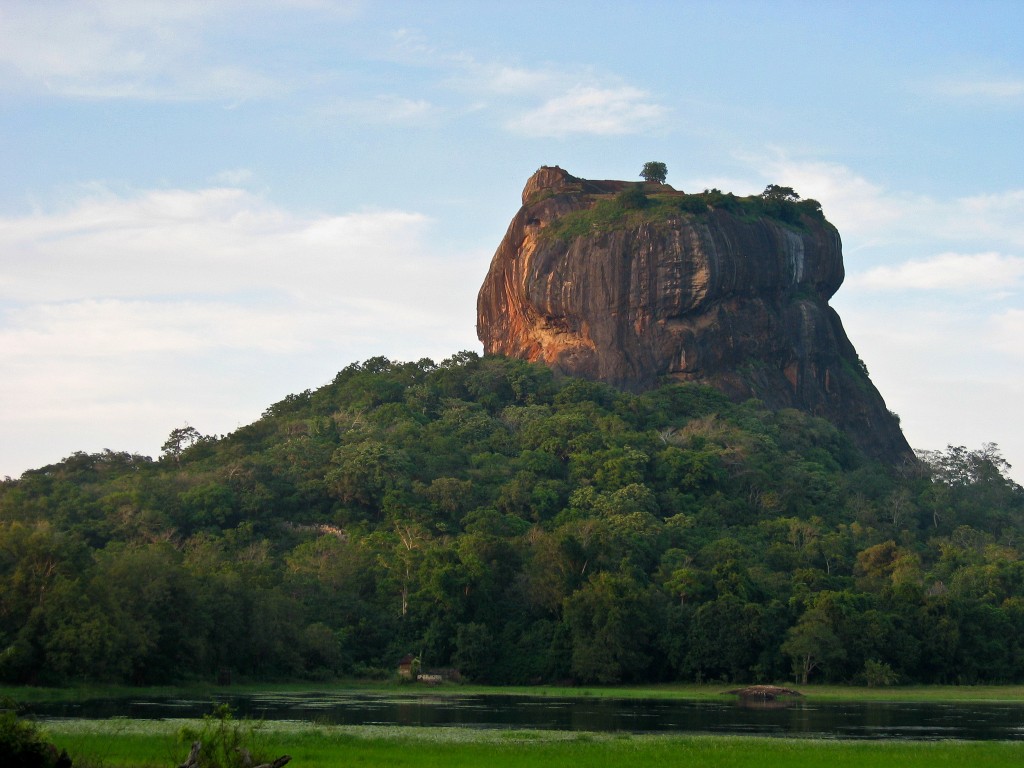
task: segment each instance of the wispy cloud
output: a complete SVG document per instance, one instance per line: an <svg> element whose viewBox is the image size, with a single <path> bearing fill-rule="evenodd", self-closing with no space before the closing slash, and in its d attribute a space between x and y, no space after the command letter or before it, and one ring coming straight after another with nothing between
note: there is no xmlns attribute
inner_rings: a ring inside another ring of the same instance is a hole
<svg viewBox="0 0 1024 768"><path fill-rule="evenodd" d="M21 359L43 359L59 356L66 360L93 358L117 359L126 356L152 353L169 354L191 354L214 349L248 350L269 353L293 351L305 346L302 334L312 324L293 308L265 308L213 300L176 300L172 299L132 300L104 299L33 305L5 313L0 333L0 343L10 357Z"/></svg>
<svg viewBox="0 0 1024 768"><path fill-rule="evenodd" d="M289 86L279 78L241 61L238 51L225 51L209 40L221 24L238 22L230 17L240 11L256 14L281 8L337 14L354 3L338 3L324 10L319 3L298 3L287 0L210 0L55 0L43 3L14 1L0 9L0 69L7 89L41 89L60 96L101 100L120 99L168 101L218 99L241 100L280 93Z"/></svg>
<svg viewBox="0 0 1024 768"><path fill-rule="evenodd" d="M483 84L485 89L498 93L518 94L544 92L557 85L559 77L552 72L538 69L530 69L497 63L483 68Z"/></svg>
<svg viewBox="0 0 1024 768"><path fill-rule="evenodd" d="M527 68L506 65L498 62L480 62L468 57L460 57L462 87L495 97L496 109L506 115L504 127L512 133L531 138L561 138L574 135L614 136L648 133L664 129L670 111L650 92L624 82L617 75L570 68Z"/></svg>
<svg viewBox="0 0 1024 768"><path fill-rule="evenodd" d="M1017 360L1019 364L1024 362L1024 345L1021 340L1024 339L1024 309L1013 308L999 314L993 318L993 325L992 344L1004 354Z"/></svg>
<svg viewBox="0 0 1024 768"><path fill-rule="evenodd" d="M1024 188L1005 190L985 194L945 199L901 190L888 189L839 163L800 161L777 152L772 155L747 154L742 158L768 181L794 187L802 196L815 198L822 203L826 216L839 228L845 238L856 239L861 246L942 241L970 244L1001 251L1024 249Z"/></svg>
<svg viewBox="0 0 1024 768"><path fill-rule="evenodd" d="M442 76L442 82L452 91L470 93L487 109L499 116L505 129L515 134L532 138L559 138L574 135L593 135L610 136L646 133L663 129L670 111L652 93L626 82L614 73L598 72L589 67L562 63L529 67L496 59L482 58L464 51L446 51L433 44L416 30L403 29L395 34L393 54L405 63L420 67L436 69Z"/></svg>
<svg viewBox="0 0 1024 768"><path fill-rule="evenodd" d="M371 98L339 99L319 109L317 113L322 117L329 120L341 118L356 120L364 124L391 124L420 125L423 121L434 119L442 114L442 110L427 99L419 98L411 98L390 94L385 94Z"/></svg>
<svg viewBox="0 0 1024 768"><path fill-rule="evenodd" d="M1024 96L1024 79L971 79L949 80L939 82L934 89L939 95L953 99L977 101L1000 102L1019 102Z"/></svg>
<svg viewBox="0 0 1024 768"><path fill-rule="evenodd" d="M571 87L567 92L549 98L539 107L530 109L507 123L509 130L526 136L560 138L576 134L619 135L645 133L662 125L667 113L667 109L656 103L649 93L631 86L601 87L588 85Z"/></svg>
<svg viewBox="0 0 1024 768"><path fill-rule="evenodd" d="M959 198L946 208L946 216L940 219L940 232L956 237L995 240L1002 240L1024 249L1024 188Z"/></svg>
<svg viewBox="0 0 1024 768"><path fill-rule="evenodd" d="M290 355L328 347L340 361L380 352L390 338L405 337L412 347L459 349L471 342L475 281L466 281L467 257L434 254L424 241L430 220L415 212L379 211L301 216L276 207L257 196L234 188L144 191L134 196L90 196L65 211L0 220L0 252L5 255L0 297L6 308L0 315L0 345L4 350L5 382L11 388L0 411L31 406L15 404L13 370L49 370L51 361L63 360L69 375L88 360L105 359L115 368L123 368L132 356L147 355L183 360L215 350L234 355ZM29 389L24 395L35 400L39 390ZM143 373L139 385L151 384Z"/></svg>
<svg viewBox="0 0 1024 768"><path fill-rule="evenodd" d="M472 323L478 277L466 277L486 261L481 254L436 253L427 243L431 220L413 211L383 210L298 215L238 188L213 187L199 190L148 190L129 195L92 191L66 209L0 219L0 344L4 396L0 402L0 430L19 454L1 456L8 464L37 465L60 457L33 453L34 442L44 442L46 451L112 448L153 451L167 431L187 418L204 432L225 432L255 418L270 401L321 381L346 363L383 353L403 360L430 355L441 357L476 344ZM132 423L131 428L103 430L105 444L96 445L96 423ZM138 445L140 432L153 436L150 445Z"/></svg>
<svg viewBox="0 0 1024 768"><path fill-rule="evenodd" d="M273 206L257 195L238 188L216 187L197 190L150 190L130 196L93 193L61 212L0 219L0 248L6 263L0 287L0 296L12 301L66 301L89 297L132 297L162 295L225 294L265 288L306 295L328 291L332 280L369 290L378 262L409 260L411 270L420 262L411 255L422 249L421 236L428 222L421 214L399 211L371 211L333 215L301 216Z"/></svg>
<svg viewBox="0 0 1024 768"><path fill-rule="evenodd" d="M829 220L836 224L844 236L851 234L867 236L873 239L894 237L909 214L916 212L926 202L907 193L888 190L842 164L828 162L795 160L781 153L771 155L755 154L742 155L744 160L763 174L762 180L793 187L804 197L820 201Z"/></svg>
<svg viewBox="0 0 1024 768"><path fill-rule="evenodd" d="M988 292L1012 291L1024 281L1024 258L1010 256L989 252L976 254L944 253L929 259L913 260L896 265L876 267L850 278L846 285L880 291L929 291L976 292L980 290Z"/></svg>
<svg viewBox="0 0 1024 768"><path fill-rule="evenodd" d="M244 168L234 168L221 171L211 177L210 181L219 186L237 187L245 185L253 181L254 175L250 169Z"/></svg>
<svg viewBox="0 0 1024 768"><path fill-rule="evenodd" d="M0 11L0 88L40 90L63 97L98 100L193 101L222 99L232 103L281 95L299 89L316 91L320 106L308 110L316 118L343 118L366 125L408 124L486 110L494 115L498 125L521 136L541 138L591 134L607 136L646 133L664 126L668 111L653 94L608 72L595 72L586 66L561 63L532 67L438 47L416 30L398 30L382 59L416 71L435 73L434 79L393 77L398 86L377 96L336 97L328 86L338 83L338 74L325 62L296 75L288 56L272 58L274 69L241 47L225 48L219 44L227 25L237 24L240 12L254 15L284 9L291 13L318 14L343 24L362 6L359 2L325 3L312 0L218 0L209 3L192 0L57 0L47 3L14 3ZM380 90L362 81L360 93ZM459 103L469 93L471 103Z"/></svg>

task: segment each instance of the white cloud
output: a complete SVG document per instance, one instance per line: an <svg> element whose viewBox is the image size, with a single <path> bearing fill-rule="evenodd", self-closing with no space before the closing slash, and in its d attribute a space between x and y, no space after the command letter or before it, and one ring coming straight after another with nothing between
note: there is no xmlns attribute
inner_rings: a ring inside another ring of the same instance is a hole
<svg viewBox="0 0 1024 768"><path fill-rule="evenodd" d="M266 352L292 351L303 346L302 332L309 329L302 312L218 302L161 300L148 301L87 300L65 303L34 305L6 313L4 325L0 330L0 344L9 356L20 359L45 358L57 355L67 358L118 358L126 355L188 353L220 348Z"/></svg>
<svg viewBox="0 0 1024 768"><path fill-rule="evenodd" d="M1024 309L1012 308L995 316L992 320L992 345L1003 354L1018 361L1018 363L1024 363L1024 313Z"/></svg>
<svg viewBox="0 0 1024 768"><path fill-rule="evenodd" d="M286 0L210 0L58 0L35 2L14 0L0 9L0 71L5 73L6 88L40 88L56 95L94 99L186 100L207 99L247 99L281 92L286 86L277 79L251 67L223 62L230 53L207 41L207 37L231 12L252 14L277 7L287 8L297 4ZM317 6L306 3L297 8L311 11ZM353 4L349 3L337 6L342 10Z"/></svg>
<svg viewBox="0 0 1024 768"><path fill-rule="evenodd" d="M913 447L939 450L949 443L978 447L984 442L997 442L1015 465L1014 477L1022 482L1024 443L1015 404L1024 396L1024 348L1020 343L1024 329L1024 311L1014 310L992 313L925 293L920 301L904 301L899 294L888 293L877 301L866 300L868 292L859 292L857 300L847 296L836 304L850 338L870 370L872 380L885 399L887 406L901 416L904 433Z"/></svg>
<svg viewBox="0 0 1024 768"><path fill-rule="evenodd" d="M503 125L509 132L532 138L559 138L574 135L614 136L647 133L664 127L669 111L649 92L626 83L614 74L596 72L589 68L562 64L527 67L494 59L481 59L469 53L446 51L432 44L419 31L404 29L395 34L392 55L397 59L413 66L436 69L444 73L444 84L454 91L466 92L488 99L483 104L478 100L468 108L474 112L484 107L504 116Z"/></svg>
<svg viewBox="0 0 1024 768"><path fill-rule="evenodd" d="M873 240L896 237L909 214L913 215L925 202L905 193L893 193L841 164L825 162L805 162L793 160L783 155L768 157L761 155L746 155L742 158L763 173L770 182L793 187L802 197L815 199L822 203L825 214L838 228L845 237L852 234L868 237Z"/></svg>
<svg viewBox="0 0 1024 768"><path fill-rule="evenodd" d="M498 93L534 93L549 89L559 78L550 72L542 70L533 70L525 68L497 64L487 68L485 75L485 89Z"/></svg>
<svg viewBox="0 0 1024 768"><path fill-rule="evenodd" d="M328 119L345 118L354 119L363 123L380 124L389 124L402 123L416 125L439 114L440 110L428 100L407 98L390 94L364 99L341 99L318 110L318 114Z"/></svg>
<svg viewBox="0 0 1024 768"><path fill-rule="evenodd" d="M630 86L604 87L587 85L573 87L566 92L547 99L540 107L530 110L508 122L508 128L516 133L532 137L552 137L559 138L575 134L618 135L643 133L662 125L668 111L653 101L647 92Z"/></svg>
<svg viewBox="0 0 1024 768"><path fill-rule="evenodd" d="M983 195L971 196L957 199L945 207L945 216L938 221L939 233L946 236L972 239L1000 240L1019 247L1024 247L1024 188Z"/></svg>
<svg viewBox="0 0 1024 768"><path fill-rule="evenodd" d="M740 158L763 174L762 179L792 187L804 197L818 199L829 220L836 225L846 241L855 241L857 248L886 246L916 247L924 243L951 241L999 251L1015 250L1024 246L1024 189L1012 189L988 194L945 199L884 188L841 164L793 160L781 153L770 156L747 154Z"/></svg>
<svg viewBox="0 0 1024 768"><path fill-rule="evenodd" d="M210 180L216 185L220 186L237 187L242 186L254 180L254 174L250 169L242 168L237 168L233 169L226 169L214 175Z"/></svg>
<svg viewBox="0 0 1024 768"><path fill-rule="evenodd" d="M404 268L417 272L416 250L428 219L419 214L399 211L369 211L339 215L299 216L270 205L254 194L236 188L212 188L195 191L158 189L123 198L109 193L91 195L64 212L0 219L0 251L5 259L0 297L15 301L66 301L92 297L147 297L155 295L220 295L268 288L305 296L326 294L340 283L373 293L373 276L384 262L413 261Z"/></svg>
<svg viewBox="0 0 1024 768"><path fill-rule="evenodd" d="M0 219L0 350L0 376L5 388L0 404L0 475L58 460L52 451L123 449L153 453L170 428L188 420L204 432L226 432L252 420L274 400L324 381L347 363L383 353L396 359L441 358L459 349L477 347L473 325L476 293L488 254L434 253L425 243L430 221L414 211L368 211L340 214L298 214L275 206L259 196L234 188L144 191L131 196L92 193L65 210ZM152 435L150 444L139 445L140 433Z"/></svg>
<svg viewBox="0 0 1024 768"><path fill-rule="evenodd" d="M1017 102L1024 94L1024 80L1016 79L963 79L959 80L949 80L938 83L935 87L935 91L942 96L959 99L970 99L1000 102L1010 101Z"/></svg>
<svg viewBox="0 0 1024 768"><path fill-rule="evenodd" d="M1024 258L1007 256L992 252L975 254L944 253L929 259L913 260L892 266L880 266L850 277L847 281L848 286L880 291L931 291L935 290L963 292L1012 290L1024 277Z"/></svg>

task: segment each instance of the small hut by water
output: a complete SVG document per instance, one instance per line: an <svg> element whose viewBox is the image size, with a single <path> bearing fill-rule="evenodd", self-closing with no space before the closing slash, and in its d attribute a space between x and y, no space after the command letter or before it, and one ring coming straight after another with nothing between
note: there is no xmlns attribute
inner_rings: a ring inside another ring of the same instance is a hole
<svg viewBox="0 0 1024 768"><path fill-rule="evenodd" d="M409 680L415 680L418 675L420 666L419 661L413 654L407 654L399 661L398 668L398 674L399 678Z"/></svg>

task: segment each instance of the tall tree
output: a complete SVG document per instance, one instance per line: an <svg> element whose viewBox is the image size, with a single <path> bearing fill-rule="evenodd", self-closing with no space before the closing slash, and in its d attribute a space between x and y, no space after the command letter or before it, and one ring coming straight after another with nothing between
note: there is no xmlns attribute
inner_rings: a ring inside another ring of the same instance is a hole
<svg viewBox="0 0 1024 768"><path fill-rule="evenodd" d="M667 167L665 163L656 161L645 162L640 175L646 182L650 182L665 183L667 176Z"/></svg>

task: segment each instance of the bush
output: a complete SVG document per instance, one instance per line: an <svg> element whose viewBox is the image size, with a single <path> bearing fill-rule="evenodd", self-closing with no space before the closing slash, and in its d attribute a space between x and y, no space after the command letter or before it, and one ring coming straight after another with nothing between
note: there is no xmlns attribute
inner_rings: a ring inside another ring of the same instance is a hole
<svg viewBox="0 0 1024 768"><path fill-rule="evenodd" d="M868 687L888 687L894 685L898 680L899 676L888 663L878 661L870 659L865 662L863 676Z"/></svg>
<svg viewBox="0 0 1024 768"><path fill-rule="evenodd" d="M629 210L640 209L645 207L649 201L643 190L642 185L632 185L618 194L616 200L622 208Z"/></svg>
<svg viewBox="0 0 1024 768"><path fill-rule="evenodd" d="M3 760L3 765L9 768L54 768L60 759L65 766L71 764L65 753L58 758L55 748L46 741L35 724L18 718L12 707L8 709L8 702L3 703L4 710L0 710L0 754Z"/></svg>
<svg viewBox="0 0 1024 768"><path fill-rule="evenodd" d="M190 746L192 751L186 762L201 768L246 768L252 765L270 762L255 746L256 734L252 725L242 723L234 718L229 704L215 705L211 714L204 715L201 728L183 727L178 734L179 741Z"/></svg>
<svg viewBox="0 0 1024 768"><path fill-rule="evenodd" d="M741 200L731 193L724 193L720 190L716 188L706 189L701 196L706 206L731 212L739 212L743 207Z"/></svg>
<svg viewBox="0 0 1024 768"><path fill-rule="evenodd" d="M708 204L702 195L686 195L676 199L675 204L681 211L694 214L702 214L707 212L708 208Z"/></svg>

